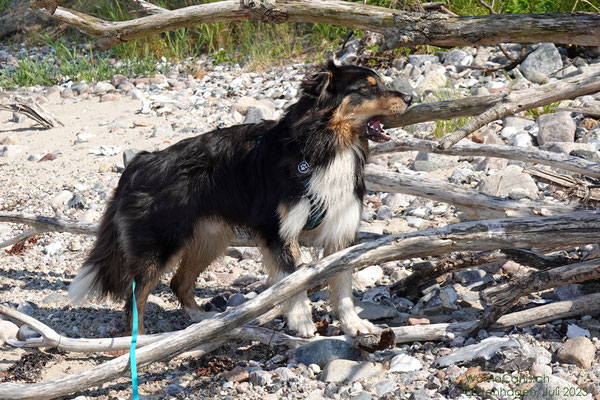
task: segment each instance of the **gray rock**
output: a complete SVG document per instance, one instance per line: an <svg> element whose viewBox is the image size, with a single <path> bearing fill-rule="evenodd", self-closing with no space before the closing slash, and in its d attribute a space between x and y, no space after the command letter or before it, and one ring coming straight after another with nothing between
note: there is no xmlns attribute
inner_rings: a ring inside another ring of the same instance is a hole
<svg viewBox="0 0 600 400"><path fill-rule="evenodd" d="M535 180L529 175L522 172L522 168L516 165L509 165L504 169L494 174L486 177L481 181L478 187L481 192L493 196L509 196L510 191L516 188L521 188L525 190L528 198L533 199L537 198L539 191Z"/></svg>
<svg viewBox="0 0 600 400"><path fill-rule="evenodd" d="M71 88L64 88L60 93L61 98L67 99L71 99L74 98L74 94Z"/></svg>
<svg viewBox="0 0 600 400"><path fill-rule="evenodd" d="M42 299L42 303L46 304L63 303L69 303L69 297L62 294L58 292L53 292Z"/></svg>
<svg viewBox="0 0 600 400"><path fill-rule="evenodd" d="M110 83L101 81L101 82L96 83L93 88L93 93L98 95L108 93L108 92L116 90L116 88L111 84Z"/></svg>
<svg viewBox="0 0 600 400"><path fill-rule="evenodd" d="M295 358L297 362L305 364L305 365L316 364L322 368L327 364L333 360L342 359L351 360L355 360L360 356L360 352L344 341L333 339L323 339L298 347L295 352Z"/></svg>
<svg viewBox="0 0 600 400"><path fill-rule="evenodd" d="M430 64L439 63L440 61L437 55L429 54L419 54L417 55L409 55L408 58L408 62L418 68L419 68L425 64L428 63Z"/></svg>
<svg viewBox="0 0 600 400"><path fill-rule="evenodd" d="M27 341L25 340L40 337L42 335L35 330L27 325L22 325L19 329L18 331L17 338L22 341Z"/></svg>
<svg viewBox="0 0 600 400"><path fill-rule="evenodd" d="M539 363L534 363L530 369L530 374L535 377L539 377L548 376L552 374L552 368L548 365L543 364Z"/></svg>
<svg viewBox="0 0 600 400"><path fill-rule="evenodd" d="M561 345L557 352L557 359L564 363L574 364L581 368L586 369L591 368L595 358L596 348L590 339L583 337L576 337L569 339Z"/></svg>
<svg viewBox="0 0 600 400"><path fill-rule="evenodd" d="M412 168L416 171L421 171L430 172L440 168L449 168L454 165L458 164L456 157L431 153L419 152L416 156Z"/></svg>
<svg viewBox="0 0 600 400"><path fill-rule="evenodd" d="M517 131L529 131L534 124L534 121L527 119L514 116L508 116L503 119L503 128L513 128Z"/></svg>
<svg viewBox="0 0 600 400"><path fill-rule="evenodd" d="M564 111L556 113L540 115L537 120L539 127L539 131L537 139L539 145L542 145L548 142L573 142L575 138L576 125L571 117L569 112Z"/></svg>
<svg viewBox="0 0 600 400"><path fill-rule="evenodd" d="M486 276L486 271L479 269L474 269L470 270L466 270L455 272L453 274L453 278L456 282L465 283L469 284L478 280Z"/></svg>
<svg viewBox="0 0 600 400"><path fill-rule="evenodd" d="M279 367L273 371L276 376L281 380L285 382L296 379L296 376L289 368L285 367Z"/></svg>
<svg viewBox="0 0 600 400"><path fill-rule="evenodd" d="M121 74L116 74L112 76L111 81L110 83L116 88L118 88L124 83L128 82L128 78L125 76Z"/></svg>
<svg viewBox="0 0 600 400"><path fill-rule="evenodd" d="M21 145L14 145L10 144L12 145L7 145L0 147L0 157L11 158L13 158L23 153L26 149L26 147Z"/></svg>
<svg viewBox="0 0 600 400"><path fill-rule="evenodd" d="M151 137L160 137L168 135L174 132L173 127L170 123L164 123L154 126L154 127L152 131Z"/></svg>
<svg viewBox="0 0 600 400"><path fill-rule="evenodd" d="M45 246L42 250L43 253L51 257L59 254L63 252L64 250L61 243L57 241L49 244Z"/></svg>
<svg viewBox="0 0 600 400"><path fill-rule="evenodd" d="M598 158L596 147L592 144L587 143L565 142L547 142L540 146L543 150L573 155L577 156L577 154L585 155L587 151L588 152L595 155L595 158L593 155L591 162ZM583 158L590 159L584 156Z"/></svg>
<svg viewBox="0 0 600 400"><path fill-rule="evenodd" d="M467 66L471 65L474 59L473 56L462 50L454 49L447 53L444 59L444 64L450 64L458 66Z"/></svg>
<svg viewBox="0 0 600 400"><path fill-rule="evenodd" d="M520 364L518 369L528 369L536 362L549 363L551 356L544 348L534 348L523 340L504 337L494 337L492 336L479 342L458 349L453 353L447 356L439 358L435 361L434 366L439 367L444 367L454 364L459 365L470 362L474 360L490 360L494 356L498 354L499 356L494 357L494 365L489 366L493 368L506 370L515 365L498 364L507 359L514 361ZM517 357L516 353L520 354L521 359L515 360ZM516 354L509 354L508 349L512 350ZM525 367L528 362L530 364Z"/></svg>
<svg viewBox="0 0 600 400"><path fill-rule="evenodd" d="M246 300L243 294L242 294L238 292L229 297L227 301L226 306L229 307L236 307L244 303Z"/></svg>
<svg viewBox="0 0 600 400"><path fill-rule="evenodd" d="M409 206L411 201L415 198L413 196L397 193L390 193L382 199L383 204L389 207L393 210L397 210L401 208L405 208Z"/></svg>
<svg viewBox="0 0 600 400"><path fill-rule="evenodd" d="M546 376L529 389L523 398L523 400L571 400L576 397L579 400L592 400L592 395L586 392L586 391L566 380L552 375Z"/></svg>
<svg viewBox="0 0 600 400"><path fill-rule="evenodd" d="M368 302L358 302L355 304L355 308L359 316L364 319L371 320L376 320L393 318L397 317L402 314L395 309L391 307L379 304Z"/></svg>
<svg viewBox="0 0 600 400"><path fill-rule="evenodd" d="M353 381L366 378L380 376L384 373L385 369L381 364L370 362L360 362L340 359L330 361L325 367L320 377L321 381L338 383L345 381Z"/></svg>
<svg viewBox="0 0 600 400"><path fill-rule="evenodd" d="M244 120L244 124L259 123L264 120L271 120L275 119L272 111L266 107L257 104L256 106L248 107L247 113Z"/></svg>
<svg viewBox="0 0 600 400"><path fill-rule="evenodd" d="M0 346L5 344L8 339L15 338L17 337L19 331L19 327L15 324L9 321L5 320L0 320Z"/></svg>
<svg viewBox="0 0 600 400"><path fill-rule="evenodd" d="M391 379L389 380L385 380L380 382L375 385L375 390L378 396L384 396L385 394L392 393L396 390L397 386L397 384L395 380Z"/></svg>
<svg viewBox="0 0 600 400"><path fill-rule="evenodd" d="M388 206L384 205L382 205L378 210L376 215L378 220L384 220L389 219L393 217L393 213L392 209Z"/></svg>
<svg viewBox="0 0 600 400"><path fill-rule="evenodd" d="M544 77L547 77L563 67L562 59L555 45L551 43L543 43L522 62L519 68L525 77L532 82L537 83L544 83Z"/></svg>
<svg viewBox="0 0 600 400"><path fill-rule="evenodd" d="M253 385L262 387L266 386L270 383L272 378L270 372L266 371L258 370L260 371L254 371L250 373L249 381L250 379L250 381Z"/></svg>
<svg viewBox="0 0 600 400"><path fill-rule="evenodd" d="M513 136L509 142L510 145L517 147L533 147L533 141L531 135L528 134L530 133L521 133Z"/></svg>
<svg viewBox="0 0 600 400"><path fill-rule="evenodd" d="M415 391L410 395L409 400L429 400L433 397L432 396L428 391L424 389L420 389Z"/></svg>
<svg viewBox="0 0 600 400"><path fill-rule="evenodd" d="M123 159L124 167L127 167L137 154L141 152L141 150L132 148L128 148L123 151Z"/></svg>
<svg viewBox="0 0 600 400"><path fill-rule="evenodd" d="M176 396L186 390L187 389L182 386L177 384L171 383L173 384L169 384L166 389L166 394L170 396Z"/></svg>
<svg viewBox="0 0 600 400"><path fill-rule="evenodd" d="M443 88L448 84L448 78L446 72L444 68L439 68L429 72L425 74L424 78L419 83L416 89L422 93L428 90L433 90Z"/></svg>
<svg viewBox="0 0 600 400"><path fill-rule="evenodd" d="M414 357L410 356L407 354L401 353L392 358L388 372L388 373L395 372L410 372L417 371L423 368L423 367L420 361Z"/></svg>
<svg viewBox="0 0 600 400"><path fill-rule="evenodd" d="M25 302L20 304L17 307L17 311L18 311L27 315L32 315L34 311L34 309L31 303L27 302Z"/></svg>
<svg viewBox="0 0 600 400"><path fill-rule="evenodd" d="M352 397L352 400L373 400L373 398L369 393L365 392L360 392L359 394L354 397Z"/></svg>
<svg viewBox="0 0 600 400"><path fill-rule="evenodd" d="M84 82L78 82L76 83L75 83L71 86L71 90L77 95L81 95L85 93L91 93L92 91L88 84Z"/></svg>
<svg viewBox="0 0 600 400"><path fill-rule="evenodd" d="M381 267L377 265L373 265L363 269L353 274L353 279L354 285L360 288L364 288L373 286L379 280L383 277L383 271Z"/></svg>
<svg viewBox="0 0 600 400"><path fill-rule="evenodd" d="M392 81L391 86L393 90L409 95L413 97L413 99L418 99L420 98L419 94L415 90L409 80L405 76L400 76Z"/></svg>

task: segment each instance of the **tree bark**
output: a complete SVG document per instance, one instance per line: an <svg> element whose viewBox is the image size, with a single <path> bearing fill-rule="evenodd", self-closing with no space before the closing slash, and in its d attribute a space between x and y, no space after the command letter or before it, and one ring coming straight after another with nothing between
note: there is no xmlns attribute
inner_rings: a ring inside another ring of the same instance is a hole
<svg viewBox="0 0 600 400"><path fill-rule="evenodd" d="M219 2L197 5L151 15L128 21L108 22L59 6L53 14L56 19L76 27L88 34L99 37L105 45L112 45L153 34L211 22L225 22L247 20L256 20L269 23L298 22L325 23L382 33L385 38L385 49L428 44L440 46L469 46L482 44L515 43L536 43L541 41L590 46L600 46L600 15L591 13L559 14L520 14L466 17L455 17L440 13L407 12L337 0L227 0Z"/></svg>
<svg viewBox="0 0 600 400"><path fill-rule="evenodd" d="M321 284L344 271L383 262L449 252L537 246L578 245L596 242L600 225L600 215L591 213L581 213L569 216L487 220L455 224L440 228L400 235L392 235L340 251L312 264L303 267L260 294L254 299L205 321L192 325L186 329L136 351L139 369L159 359L171 358L201 344L217 338L265 313L304 290ZM58 397L97 385L127 373L129 360L128 354L82 372L45 382L29 384L0 383L0 399L33 399Z"/></svg>
<svg viewBox="0 0 600 400"><path fill-rule="evenodd" d="M495 157L529 162L546 165L553 167L596 178L600 178L600 165L582 158L568 155L561 153L550 152L536 148L531 148L503 145L480 144L472 143L459 143L447 149L441 149L437 146L437 142L424 140L415 139L410 137L405 137L371 147L370 151L370 155L383 154L402 151L418 151L458 156L476 156Z"/></svg>

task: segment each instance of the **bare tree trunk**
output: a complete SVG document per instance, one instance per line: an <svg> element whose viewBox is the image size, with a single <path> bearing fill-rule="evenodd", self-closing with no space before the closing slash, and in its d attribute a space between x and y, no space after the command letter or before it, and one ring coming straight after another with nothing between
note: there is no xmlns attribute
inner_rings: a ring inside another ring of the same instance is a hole
<svg viewBox="0 0 600 400"><path fill-rule="evenodd" d="M382 33L386 37L385 48L393 48L425 44L443 46L466 46L509 42L518 43L534 43L543 41L593 46L600 46L600 16L592 13L562 14L521 14L466 17L455 17L440 13L407 12L337 0L226 0L218 2L192 6L170 11L160 12L133 20L120 22L108 22L61 7L57 8L53 15L56 19L74 26L91 35L98 36L105 45L112 45L133 39L180 28L195 26L204 23L249 20L257 20L269 23L296 22L325 23Z"/></svg>

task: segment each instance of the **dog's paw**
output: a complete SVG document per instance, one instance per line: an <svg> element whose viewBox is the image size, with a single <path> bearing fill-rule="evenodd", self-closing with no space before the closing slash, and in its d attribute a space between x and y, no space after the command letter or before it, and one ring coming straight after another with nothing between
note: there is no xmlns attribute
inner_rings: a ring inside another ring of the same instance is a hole
<svg viewBox="0 0 600 400"><path fill-rule="evenodd" d="M365 319L361 319L358 315L348 318L340 319L340 324L343 331L347 336L355 337L361 334L373 333L377 331L377 328L369 321Z"/></svg>
<svg viewBox="0 0 600 400"><path fill-rule="evenodd" d="M315 336L316 331L316 327L310 316L297 317L299 316L293 317L288 316L287 321L289 329L295 331L299 337L307 338Z"/></svg>

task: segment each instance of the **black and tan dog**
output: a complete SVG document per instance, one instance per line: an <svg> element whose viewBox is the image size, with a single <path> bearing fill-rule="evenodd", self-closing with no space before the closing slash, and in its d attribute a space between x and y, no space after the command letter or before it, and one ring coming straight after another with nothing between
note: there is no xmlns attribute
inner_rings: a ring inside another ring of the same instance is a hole
<svg viewBox="0 0 600 400"><path fill-rule="evenodd" d="M298 237L306 230L314 245L324 249L326 255L349 245L355 237L361 219L362 201L365 190L363 171L368 149L367 139L379 142L389 140L380 123L380 117L404 112L410 100L410 96L387 89L380 77L370 69L354 66L337 66L331 62L302 81L302 94L297 103L291 105L280 121L236 126L210 132L177 143L162 151L139 153L125 170L101 223L96 242L83 267L68 291L77 302L90 294L126 300L125 309L131 323L132 299L132 281L136 281L136 294L140 329L143 333L143 312L150 291L170 266L178 266L170 284L185 309L195 321L201 317L193 292L198 275L226 250L235 226L248 229L261 248L270 279L276 281L295 271L298 261ZM372 331L374 326L356 315L352 301L351 272L346 272L329 281L332 304L344 332L350 335ZM286 304L288 326L302 336L313 336L315 331L309 302L305 291Z"/></svg>

